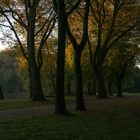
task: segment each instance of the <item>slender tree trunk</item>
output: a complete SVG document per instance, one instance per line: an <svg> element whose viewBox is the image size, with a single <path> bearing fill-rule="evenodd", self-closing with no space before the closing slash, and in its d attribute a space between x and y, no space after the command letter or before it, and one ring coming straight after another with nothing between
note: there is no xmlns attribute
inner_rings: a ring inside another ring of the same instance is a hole
<svg viewBox="0 0 140 140"><path fill-rule="evenodd" d="M4 98L2 88L0 84L0 100L3 100Z"/></svg>
<svg viewBox="0 0 140 140"><path fill-rule="evenodd" d="M88 84L88 95L92 95L95 96L96 94L96 83L93 83L93 79L89 81Z"/></svg>
<svg viewBox="0 0 140 140"><path fill-rule="evenodd" d="M98 64L96 65L95 66L95 72L96 76L97 88L98 95L96 96L99 98L107 98L107 95L105 87L105 81L103 73L103 69L102 64Z"/></svg>
<svg viewBox="0 0 140 140"><path fill-rule="evenodd" d="M93 78L92 80L92 87L93 95L96 96L97 89L96 84L95 78L93 82Z"/></svg>
<svg viewBox="0 0 140 140"><path fill-rule="evenodd" d="M101 50L102 44L101 45L102 39L102 26L101 21L99 21L98 26L99 26L98 29L98 37L96 49L94 55L94 67L96 78L97 86L98 98L107 98L107 95L105 87L105 81L103 73L103 66L105 55L102 49Z"/></svg>
<svg viewBox="0 0 140 140"><path fill-rule="evenodd" d="M117 72L116 74L117 82L117 97L122 98L123 97L122 92L122 87L123 79L124 79L127 67L127 62L126 62L123 67L122 71L121 72Z"/></svg>
<svg viewBox="0 0 140 140"><path fill-rule="evenodd" d="M122 92L122 78L119 76L117 76L117 97L122 98L123 97Z"/></svg>
<svg viewBox="0 0 140 140"><path fill-rule="evenodd" d="M30 92L29 96L31 100L33 96L33 91L32 93L33 90L33 86L32 88L33 83L31 77L31 71L29 67L29 94Z"/></svg>
<svg viewBox="0 0 140 140"><path fill-rule="evenodd" d="M75 65L76 80L76 92L77 90L76 95L76 110L82 110L80 111L85 110L86 110L84 101L83 92L83 85L82 76L81 61L80 62L81 57L81 53L79 53L75 51L74 65Z"/></svg>
<svg viewBox="0 0 140 140"><path fill-rule="evenodd" d="M57 2L58 6L57 4L58 18L58 46L57 63L57 67L56 84L56 90L55 107L55 113L58 114L67 114L68 112L66 108L64 96L64 73L65 57L65 43L66 27L66 20L65 7L64 0L58 0Z"/></svg>
<svg viewBox="0 0 140 140"><path fill-rule="evenodd" d="M71 86L71 82L69 78L67 80L67 95L71 96L72 95Z"/></svg>
<svg viewBox="0 0 140 140"><path fill-rule="evenodd" d="M110 80L108 83L108 87L109 95L112 96L113 95L112 92L112 84Z"/></svg>
<svg viewBox="0 0 140 140"><path fill-rule="evenodd" d="M88 93L89 97L91 95L93 95L91 84L91 81L88 81Z"/></svg>
<svg viewBox="0 0 140 140"><path fill-rule="evenodd" d="M67 24L67 33L71 42L72 42L74 48L75 56L74 61L76 77L76 92L77 90L76 99L76 109L79 110L85 110L85 107L83 95L83 89L82 76L81 63L80 65L81 54L83 51L86 45L88 36L88 20L89 14L90 0L85 0L85 6L83 20L83 32L81 40L81 42L79 43L75 40L77 40L72 33L69 27L68 21Z"/></svg>
<svg viewBox="0 0 140 140"><path fill-rule="evenodd" d="M55 77L53 75L52 80L52 85L53 93L55 96L56 88L55 81Z"/></svg>

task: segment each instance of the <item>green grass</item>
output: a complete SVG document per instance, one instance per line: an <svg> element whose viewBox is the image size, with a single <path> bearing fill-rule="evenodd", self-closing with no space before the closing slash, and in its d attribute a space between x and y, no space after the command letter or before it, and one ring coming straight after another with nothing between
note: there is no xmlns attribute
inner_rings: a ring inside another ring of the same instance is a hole
<svg viewBox="0 0 140 140"><path fill-rule="evenodd" d="M8 99L0 100L0 110L11 109L25 108L39 106L46 106L54 104L54 100L56 99L53 98L47 98L47 99L46 101L42 101L38 102L39 101L35 102L37 101L32 101L29 99ZM69 103L71 103L75 101L75 97L73 96L69 96L71 97L66 96L66 101ZM88 99L92 97L86 97ZM93 100L93 97L92 98Z"/></svg>
<svg viewBox="0 0 140 140"><path fill-rule="evenodd" d="M43 106L52 104L55 102L51 99L47 100L48 101L33 102L31 100L27 99L6 99L4 100L0 100L0 110L11 109L24 108L38 106Z"/></svg>
<svg viewBox="0 0 140 140"><path fill-rule="evenodd" d="M118 101L118 104L113 104L115 103L110 104L110 106L102 108L95 108L97 109L93 111L81 112L75 112L70 116L47 115L35 117L23 119L9 120L0 120L0 140L140 140L140 100L133 101L124 99L125 102L122 101L124 100Z"/></svg>

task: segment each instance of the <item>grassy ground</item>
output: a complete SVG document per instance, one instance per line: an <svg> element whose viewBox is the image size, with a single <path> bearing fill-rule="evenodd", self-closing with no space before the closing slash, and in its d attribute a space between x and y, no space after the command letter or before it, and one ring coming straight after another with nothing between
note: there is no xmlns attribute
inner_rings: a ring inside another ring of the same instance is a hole
<svg viewBox="0 0 140 140"><path fill-rule="evenodd" d="M53 105L54 103L54 98L50 98L49 96L46 101L42 101L38 102L32 101L29 99L8 99L0 100L0 110L11 109L24 108L33 107L40 106L44 106ZM70 103L75 101L75 97L73 96L68 97L67 95L66 100L69 104ZM87 99L91 98L94 99L97 97L86 97Z"/></svg>
<svg viewBox="0 0 140 140"><path fill-rule="evenodd" d="M0 110L10 109L21 108L32 107L37 106L41 106L53 104L55 102L51 99L47 100L48 101L38 102L32 102L31 100L27 99L6 99L4 100L0 100Z"/></svg>
<svg viewBox="0 0 140 140"><path fill-rule="evenodd" d="M81 112L75 112L70 116L43 115L42 116L26 118L27 119L5 120L0 120L0 140L140 140L140 99L137 97L131 100L131 98L119 100L116 103L115 99L111 100L99 100L96 108L91 111ZM111 102L106 106L107 102ZM105 105L101 108L100 105Z"/></svg>

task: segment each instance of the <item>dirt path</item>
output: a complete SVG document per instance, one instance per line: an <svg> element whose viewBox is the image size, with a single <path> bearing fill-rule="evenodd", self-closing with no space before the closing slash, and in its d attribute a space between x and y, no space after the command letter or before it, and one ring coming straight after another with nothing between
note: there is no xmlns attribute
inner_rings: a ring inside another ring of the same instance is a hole
<svg viewBox="0 0 140 140"><path fill-rule="evenodd" d="M37 116L48 114L53 114L54 112L54 105L51 105L47 106L42 106L26 108L15 109L5 110L0 110L0 119L10 119L10 120L12 119L23 118ZM135 103L140 102L140 97L136 97L138 96L134 97L127 97L123 99L113 99L115 98L107 99L86 99L86 106L88 110L97 111L98 109L102 109L114 106L114 107L121 104L124 105L129 103L131 104ZM69 111L74 111L75 109L75 104L73 103L69 103L68 102L67 107Z"/></svg>

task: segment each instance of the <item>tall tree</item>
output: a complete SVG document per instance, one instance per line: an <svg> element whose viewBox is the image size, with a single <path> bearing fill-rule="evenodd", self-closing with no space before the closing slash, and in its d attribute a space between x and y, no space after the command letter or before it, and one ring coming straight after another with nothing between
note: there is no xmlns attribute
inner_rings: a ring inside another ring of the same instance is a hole
<svg viewBox="0 0 140 140"><path fill-rule="evenodd" d="M57 12L58 16L58 44L57 61L57 65L56 86L56 90L55 107L55 113L58 114L67 114L68 112L66 108L64 96L64 73L65 57L65 44L66 28L66 18L65 5L64 0L60 0L56 1L55 0L53 1L55 10Z"/></svg>
<svg viewBox="0 0 140 140"><path fill-rule="evenodd" d="M70 5L70 6L71 7L66 9L65 1L63 0L53 0L54 9L58 16L58 45L57 60L57 64L56 81L56 90L55 113L60 114L67 114L68 112L66 108L64 96L64 76L65 56L65 40L66 32L67 18L75 9L79 3L80 2L79 0L70 2L70 4L66 0L66 4ZM69 7L68 5L67 7Z"/></svg>
<svg viewBox="0 0 140 140"><path fill-rule="evenodd" d="M122 91L122 87L124 79L125 78L127 73L135 66L138 60L140 50L138 46L135 42L130 43L127 41L121 40L115 47L110 50L107 56L107 63L108 70L112 76L114 73L115 78L114 80L116 81L116 85L117 97L123 97Z"/></svg>
<svg viewBox="0 0 140 140"><path fill-rule="evenodd" d="M78 42L74 35L70 29L69 23L67 21L67 34L73 46L74 50L74 61L76 77L76 92L77 90L76 95L76 109L79 110L84 110L86 109L85 106L83 94L83 84L82 77L81 60L81 56L84 49L85 48L88 36L88 20L89 14L90 0L85 0L83 5L85 5L84 11L83 22L83 31L82 38L79 44Z"/></svg>
<svg viewBox="0 0 140 140"><path fill-rule="evenodd" d="M51 5L49 11L47 6L47 11L45 10L44 5L50 5L52 4L48 1L33 0L15 1L10 1L2 0L0 3L1 4L0 8L0 12L3 17L9 24L10 25L7 25L1 24L1 26L9 27L13 32L15 36L23 54L23 55L27 61L28 65L30 81L30 95L33 101L34 100L44 100L45 98L42 90L42 86L40 76L40 70L42 66L43 62L42 55L42 49L45 45L54 25L55 20L55 16L53 13ZM25 34L26 38L25 40L24 36ZM38 52L37 54L36 56L36 52Z"/></svg>
<svg viewBox="0 0 140 140"><path fill-rule="evenodd" d="M95 30L97 34L97 40L94 55L93 61L94 69L96 76L97 87L98 95L99 98L107 98L107 94L105 88L105 82L103 66L105 58L108 52L117 41L124 36L131 30L133 29L135 21L135 17L132 12L134 2L135 1L131 2L127 0L94 0L96 1L92 1L91 7L91 11L94 19L93 24L97 27ZM131 7L131 11L130 9ZM123 17L123 21L122 19Z"/></svg>

